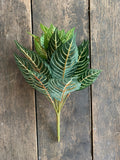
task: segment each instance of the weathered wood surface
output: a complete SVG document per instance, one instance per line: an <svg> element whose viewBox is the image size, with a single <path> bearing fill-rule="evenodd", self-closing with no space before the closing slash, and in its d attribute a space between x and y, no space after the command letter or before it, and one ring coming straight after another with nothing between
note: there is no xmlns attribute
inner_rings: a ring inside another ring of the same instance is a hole
<svg viewBox="0 0 120 160"><path fill-rule="evenodd" d="M37 108L38 134L39 156L40 160L63 160L61 159L68 160L91 160L91 137L90 132L91 134L90 107L90 99L88 89L80 92L76 92L74 95L72 94L63 109L61 115L61 141L58 145L56 135L56 116L54 110L47 100L44 96L37 92ZM34 34L40 35L41 31L39 25L41 23L48 26L52 23L60 29L65 29L66 31L70 29L75 26L77 33L77 43L79 44L84 38L88 40L88 1L86 0L81 1L77 0L70 0L66 1L60 0L58 1L54 0L50 1L46 0L40 0L38 1L33 1L33 28Z"/></svg>
<svg viewBox="0 0 120 160"><path fill-rule="evenodd" d="M23 77L17 67L14 59L13 54L18 51L14 43L15 38L16 39L27 47L31 48L31 37L27 36L26 31L31 31L31 9L30 11L31 6L29 0L11 0L13 1L7 0L5 1L1 0L0 3L0 160L37 160L36 153L36 131L35 112L34 91L25 81Z"/></svg>
<svg viewBox="0 0 120 160"><path fill-rule="evenodd" d="M31 31L31 5L29 0L5 0L7 1L1 0L0 3L0 159L5 160L37 160L37 150L35 106L35 98L34 91L25 81L17 67L13 56L14 52L18 52L13 40L16 39L30 49L32 44L31 37L26 34L26 31ZM120 73L119 69L120 63L120 58L119 54L120 48L119 44L120 40L119 31L120 33L120 17L120 4L119 0L110 1L112 0L90 0L90 6L91 42L92 64L92 68L97 68L103 70L102 74L92 87L92 93L93 145L93 160L120 160L120 99L119 101L120 93L119 89L120 87ZM38 134L38 140L39 160L92 160L91 149L91 133L90 92L88 88L86 90L72 94L69 98L64 107L61 114L61 141L58 145L56 135L56 118L55 113L52 107L44 96L37 92L36 96L37 112ZM77 45L84 39L89 39L88 20L88 0L78 1L80 0L70 0L66 1L58 0L45 1L40 0L38 1L33 1L32 7L33 9L33 30L35 34L42 34L38 24L42 23L48 26L52 23L60 28L64 28L66 31L75 26L77 31Z"/></svg>
<svg viewBox="0 0 120 160"><path fill-rule="evenodd" d="M118 0L110 1L112 0L91 0L91 35L92 63L92 67L102 69L103 71L100 77L93 86L92 92L93 120L93 146L94 160L120 160L120 43L120 1Z"/></svg>

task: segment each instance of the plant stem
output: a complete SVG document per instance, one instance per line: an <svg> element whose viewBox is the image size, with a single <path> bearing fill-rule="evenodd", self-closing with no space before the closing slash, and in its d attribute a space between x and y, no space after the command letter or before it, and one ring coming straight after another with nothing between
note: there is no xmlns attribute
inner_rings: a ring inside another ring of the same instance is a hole
<svg viewBox="0 0 120 160"><path fill-rule="evenodd" d="M60 142L60 112L59 112L55 115L57 115L57 134L58 142Z"/></svg>
<svg viewBox="0 0 120 160"><path fill-rule="evenodd" d="M55 110L56 114L57 124L57 137L59 143L60 141L60 118L61 108L62 110L64 103L65 105L65 102L67 99L69 95L69 93L65 98L60 101L57 101L55 98L53 106Z"/></svg>

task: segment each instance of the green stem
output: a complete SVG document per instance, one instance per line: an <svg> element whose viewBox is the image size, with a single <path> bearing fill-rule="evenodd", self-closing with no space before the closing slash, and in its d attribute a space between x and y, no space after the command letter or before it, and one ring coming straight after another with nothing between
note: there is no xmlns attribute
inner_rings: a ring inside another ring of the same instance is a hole
<svg viewBox="0 0 120 160"><path fill-rule="evenodd" d="M57 115L57 134L58 142L60 142L60 112L59 112L55 115Z"/></svg>
<svg viewBox="0 0 120 160"><path fill-rule="evenodd" d="M62 110L64 103L65 105L65 102L67 99L69 95L68 94L65 98L60 101L58 101L55 99L54 98L54 102L53 106L56 112L57 124L57 137L59 143L60 141L60 118L61 108Z"/></svg>

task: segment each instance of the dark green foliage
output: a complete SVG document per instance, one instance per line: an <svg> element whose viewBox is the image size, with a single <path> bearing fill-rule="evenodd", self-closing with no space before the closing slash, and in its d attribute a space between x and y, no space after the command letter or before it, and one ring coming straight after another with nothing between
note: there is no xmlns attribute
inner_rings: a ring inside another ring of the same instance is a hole
<svg viewBox="0 0 120 160"><path fill-rule="evenodd" d="M77 63L78 57L78 52L75 40L75 36L73 34L73 37L66 42L57 49L53 54L50 61L50 64L52 71L53 78L60 78L62 79L67 78L70 73L73 66L73 65Z"/></svg>
<svg viewBox="0 0 120 160"><path fill-rule="evenodd" d="M40 24L43 34L41 37L31 34L34 38L34 40L36 52L31 51L27 49L21 45L16 41L15 42L19 50L21 51L25 58L23 58L15 54L15 56L16 62L19 68L27 82L34 88L39 91L48 96L52 102L53 104L55 99L59 101L61 101L63 97L67 96L69 93L74 91L83 89L87 87L93 83L99 75L101 71L93 69L88 69L89 61L89 54L88 50L89 46L88 47L89 43L88 41L83 41L79 47L77 47L76 42L76 37L74 33L74 28L67 32L66 34L64 30L59 30L56 28L51 24L50 28L48 28L44 25Z"/></svg>
<svg viewBox="0 0 120 160"><path fill-rule="evenodd" d="M85 88L92 84L97 78L99 75L101 71L100 70L92 69L88 69L84 72L85 73L81 75L79 79L79 81L81 84L80 90Z"/></svg>
<svg viewBox="0 0 120 160"><path fill-rule="evenodd" d="M52 54L58 49L56 48L59 48L62 44L62 42L60 38L59 39L58 31L56 28L54 32L52 35L48 44L48 50L47 51L48 59L50 62Z"/></svg>
<svg viewBox="0 0 120 160"><path fill-rule="evenodd" d="M89 61L89 42L84 40L78 48L76 42L76 36L74 33L75 28L73 28L69 31L66 34L64 30L59 30L51 24L50 28L40 24L41 30L42 28L43 33L41 37L39 37L30 33L29 34L34 38L35 52L27 49L21 45L16 41L15 42L18 48L21 52L25 58L19 56L16 54L14 55L17 64L24 77L29 84L34 88L40 92L46 95L46 96L51 102L55 110L57 117L57 129L58 143L60 140L60 113L63 106L66 100L71 92L81 90L89 86L96 80L99 75L101 71L94 69L88 69Z"/></svg>

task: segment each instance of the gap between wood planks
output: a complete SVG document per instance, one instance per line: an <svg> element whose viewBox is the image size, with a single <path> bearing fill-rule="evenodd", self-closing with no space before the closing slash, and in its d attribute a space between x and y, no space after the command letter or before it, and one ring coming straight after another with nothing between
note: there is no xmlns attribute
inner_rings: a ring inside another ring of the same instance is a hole
<svg viewBox="0 0 120 160"><path fill-rule="evenodd" d="M93 160L94 156L93 157L94 152L93 154L94 151L93 148L94 150L93 145L93 116L92 112L93 114L92 110L93 112L92 107L92 86L90 86L90 104L91 112L90 110L91 118L91 152L92 160ZM91 27L90 14L90 0L88 0L88 23L89 27L88 25L89 29L89 49L90 63L90 69L91 67Z"/></svg>
<svg viewBox="0 0 120 160"><path fill-rule="evenodd" d="M34 90L35 94L35 109L36 123L36 132L37 146L37 159L39 160L39 143L38 145L39 141L38 130L38 120L37 116L38 118L37 111L37 103L36 90ZM33 35L33 11L32 4L32 0L30 1L31 5L31 31ZM34 45L33 36L32 39L32 50L34 50Z"/></svg>

